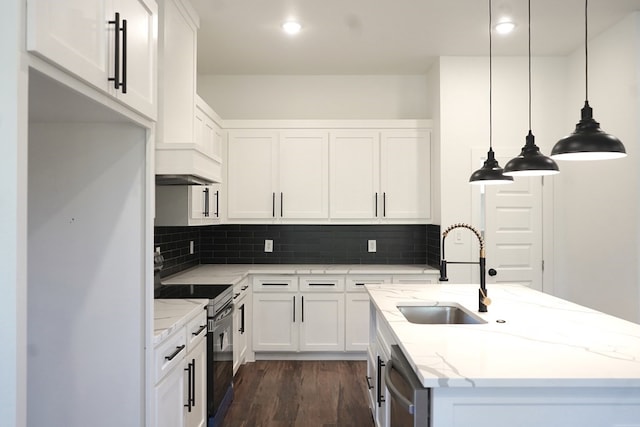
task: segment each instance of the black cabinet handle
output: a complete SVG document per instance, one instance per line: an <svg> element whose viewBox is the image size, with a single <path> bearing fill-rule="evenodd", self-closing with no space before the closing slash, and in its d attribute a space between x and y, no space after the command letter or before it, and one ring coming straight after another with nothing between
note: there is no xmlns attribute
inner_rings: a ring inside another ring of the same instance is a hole
<svg viewBox="0 0 640 427"><path fill-rule="evenodd" d="M115 90L120 88L120 15L117 11L113 20L108 21L108 24L112 24L115 25L115 29L114 36L115 40L114 49L114 77L109 77L107 81L113 81Z"/></svg>
<svg viewBox="0 0 640 427"><path fill-rule="evenodd" d="M169 361L173 360L185 347L185 345L183 345L176 347L176 350L170 355L165 357L166 360Z"/></svg>
<svg viewBox="0 0 640 427"><path fill-rule="evenodd" d="M210 189L207 187L203 190L204 204L204 211L203 213L205 217L209 217L210 216L209 211L209 193Z"/></svg>
<svg viewBox="0 0 640 427"><path fill-rule="evenodd" d="M195 385L196 381L196 367L195 358L191 361L192 367L192 377L191 385L192 391L191 396L191 400L190 402L192 407L195 407L195 399L196 389Z"/></svg>
<svg viewBox="0 0 640 427"><path fill-rule="evenodd" d="M215 193L216 202L216 206L215 217L218 218L219 218L219 193L218 189Z"/></svg>
<svg viewBox="0 0 640 427"><path fill-rule="evenodd" d="M249 286L247 285L244 286L240 289L243 291L247 289L248 289Z"/></svg>
<svg viewBox="0 0 640 427"><path fill-rule="evenodd" d="M286 283L263 283L260 285L265 286L287 286L290 284Z"/></svg>
<svg viewBox="0 0 640 427"><path fill-rule="evenodd" d="M296 297L294 295L293 297L293 320L294 324L296 320L295 309L295 301Z"/></svg>
<svg viewBox="0 0 640 427"><path fill-rule="evenodd" d="M369 390L373 388L373 387L370 382L371 378L372 377L366 376L367 387Z"/></svg>
<svg viewBox="0 0 640 427"><path fill-rule="evenodd" d="M383 217L386 217L386 192L383 192Z"/></svg>
<svg viewBox="0 0 640 427"><path fill-rule="evenodd" d="M382 388L382 369L385 365L384 361L378 356L377 359L377 376L376 380L377 380L376 384L377 388L377 399L378 407L380 407L383 405L381 404L385 402L385 399L382 393L381 386Z"/></svg>
<svg viewBox="0 0 640 427"><path fill-rule="evenodd" d="M366 284L364 283L355 283L356 286L363 286Z"/></svg>
<svg viewBox="0 0 640 427"><path fill-rule="evenodd" d="M190 362L185 369L183 370L187 372L188 377L188 381L187 392L188 392L187 399L187 403L183 406L188 408L188 412L191 412L192 406L192 365Z"/></svg>
<svg viewBox="0 0 640 427"><path fill-rule="evenodd" d="M281 191L280 196L280 217L283 217L283 194Z"/></svg>
<svg viewBox="0 0 640 427"><path fill-rule="evenodd" d="M238 296L239 298L240 293L235 293L233 297L234 301Z"/></svg>
<svg viewBox="0 0 640 427"><path fill-rule="evenodd" d="M224 332L219 334L220 342L220 350L223 350L223 344L224 336Z"/></svg>
<svg viewBox="0 0 640 427"><path fill-rule="evenodd" d="M122 39L123 37L122 46L122 80L121 84L122 88L122 93L125 94L127 93L127 33L127 20L123 18L122 25Z"/></svg>
<svg viewBox="0 0 640 427"><path fill-rule="evenodd" d="M240 327L239 332L242 334L244 334L245 330L245 305L243 304L240 308Z"/></svg>
<svg viewBox="0 0 640 427"><path fill-rule="evenodd" d="M301 296L301 321L303 324L304 320L304 296Z"/></svg>
<svg viewBox="0 0 640 427"><path fill-rule="evenodd" d="M272 217L276 218L275 217L275 192L273 192L272 195Z"/></svg>
<svg viewBox="0 0 640 427"><path fill-rule="evenodd" d="M198 336L201 332L207 328L207 324L203 325L201 325L199 329L197 331L193 332L192 333L193 336Z"/></svg>
<svg viewBox="0 0 640 427"><path fill-rule="evenodd" d="M375 217L378 217L378 194L376 191L375 196Z"/></svg>
<svg viewBox="0 0 640 427"><path fill-rule="evenodd" d="M308 283L308 286L336 286L336 284L334 283Z"/></svg>

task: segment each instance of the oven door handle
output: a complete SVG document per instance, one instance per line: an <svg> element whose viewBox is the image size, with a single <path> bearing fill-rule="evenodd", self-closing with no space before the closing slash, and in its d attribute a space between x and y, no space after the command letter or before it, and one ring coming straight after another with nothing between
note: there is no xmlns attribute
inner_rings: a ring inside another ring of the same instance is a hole
<svg viewBox="0 0 640 427"><path fill-rule="evenodd" d="M400 403L409 414L415 414L415 407L414 403L402 394L397 387L393 382L390 374L392 369L394 368L392 359L386 363L386 367L384 375L385 379L385 384L389 391L392 397ZM406 380L404 373L397 369L395 370Z"/></svg>

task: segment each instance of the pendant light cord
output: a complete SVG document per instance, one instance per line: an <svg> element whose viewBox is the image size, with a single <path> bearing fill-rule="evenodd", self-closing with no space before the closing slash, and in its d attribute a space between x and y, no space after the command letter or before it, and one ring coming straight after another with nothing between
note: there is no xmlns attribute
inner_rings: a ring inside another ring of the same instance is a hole
<svg viewBox="0 0 640 427"><path fill-rule="evenodd" d="M587 15L588 0L585 0L585 102L588 102L588 47L587 49L588 41L588 13Z"/></svg>
<svg viewBox="0 0 640 427"><path fill-rule="evenodd" d="M489 105L490 109L489 113L490 133L490 140L489 138L490 146L490 150L492 150L492 0L489 0L489 77L490 81L489 92Z"/></svg>
<svg viewBox="0 0 640 427"><path fill-rule="evenodd" d="M528 0L528 88L529 106L528 104L529 112L529 132L531 132L531 121L532 99L531 68L531 0Z"/></svg>

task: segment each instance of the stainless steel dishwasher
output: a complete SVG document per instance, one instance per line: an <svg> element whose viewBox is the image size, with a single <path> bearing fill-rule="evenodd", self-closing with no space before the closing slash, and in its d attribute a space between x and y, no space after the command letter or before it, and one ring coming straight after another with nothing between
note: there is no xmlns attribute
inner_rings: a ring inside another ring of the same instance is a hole
<svg viewBox="0 0 640 427"><path fill-rule="evenodd" d="M388 391L390 411L390 427L430 427L431 398L431 388L424 388L398 345L391 345L391 357L386 365L384 379Z"/></svg>

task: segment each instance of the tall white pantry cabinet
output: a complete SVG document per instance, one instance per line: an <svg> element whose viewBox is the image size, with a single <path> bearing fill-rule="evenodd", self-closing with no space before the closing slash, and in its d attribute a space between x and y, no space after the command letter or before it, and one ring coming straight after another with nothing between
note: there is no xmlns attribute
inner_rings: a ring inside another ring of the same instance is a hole
<svg viewBox="0 0 640 427"><path fill-rule="evenodd" d="M153 195L153 157L155 121L157 114L157 3L153 0L31 0L22 2L26 15L20 46L25 85L18 81L24 109L25 162L17 166L24 175L26 226L25 294L24 317L26 322L24 378L18 408L24 408L24 415L18 414L18 425L110 426L117 425L145 425L151 408L153 312L152 301Z"/></svg>

